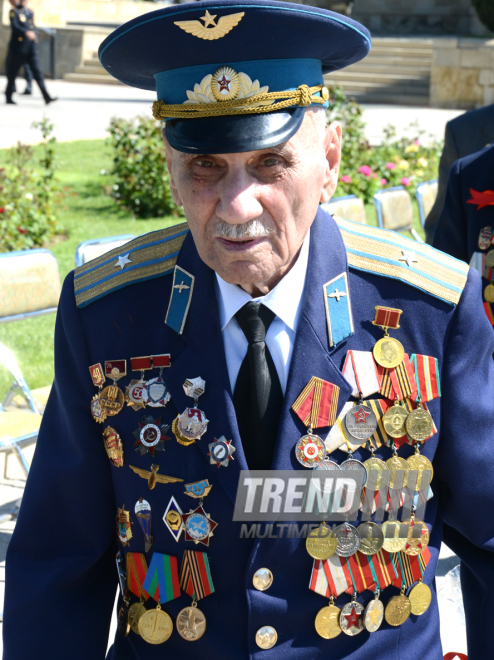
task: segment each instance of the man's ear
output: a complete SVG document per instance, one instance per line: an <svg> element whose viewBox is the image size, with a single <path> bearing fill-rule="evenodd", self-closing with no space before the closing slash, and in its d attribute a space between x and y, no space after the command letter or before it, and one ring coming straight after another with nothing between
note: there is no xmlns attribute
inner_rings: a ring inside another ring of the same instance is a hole
<svg viewBox="0 0 494 660"><path fill-rule="evenodd" d="M335 121L325 128L324 144L325 154L327 164L323 186L321 192L320 203L324 203L330 200L336 190L341 157L341 147L342 129L340 124Z"/></svg>
<svg viewBox="0 0 494 660"><path fill-rule="evenodd" d="M166 124L162 129L162 136L166 151L166 162L170 177L170 189L173 199L178 206L183 206L183 204L174 180L173 161L174 156L173 149L170 145L166 137Z"/></svg>

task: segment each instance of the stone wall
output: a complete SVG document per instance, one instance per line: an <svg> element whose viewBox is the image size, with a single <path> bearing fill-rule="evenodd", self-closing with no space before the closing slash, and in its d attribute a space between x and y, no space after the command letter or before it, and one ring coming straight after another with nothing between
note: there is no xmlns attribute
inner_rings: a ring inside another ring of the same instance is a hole
<svg viewBox="0 0 494 660"><path fill-rule="evenodd" d="M494 39L452 38L434 39L430 92L430 103L432 107L465 109L473 109L494 103Z"/></svg>

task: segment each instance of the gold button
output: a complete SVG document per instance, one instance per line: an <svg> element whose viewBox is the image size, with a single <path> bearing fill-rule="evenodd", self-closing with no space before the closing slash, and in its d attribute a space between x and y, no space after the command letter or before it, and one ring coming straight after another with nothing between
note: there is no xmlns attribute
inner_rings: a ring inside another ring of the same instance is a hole
<svg viewBox="0 0 494 660"><path fill-rule="evenodd" d="M265 626L257 631L256 636L256 642L259 647L263 649L271 649L276 643L278 638L276 630L270 626Z"/></svg>
<svg viewBox="0 0 494 660"><path fill-rule="evenodd" d="M272 585L273 581L273 576L270 570L266 568L262 568L257 570L253 577L253 584L255 588L261 591L265 591Z"/></svg>

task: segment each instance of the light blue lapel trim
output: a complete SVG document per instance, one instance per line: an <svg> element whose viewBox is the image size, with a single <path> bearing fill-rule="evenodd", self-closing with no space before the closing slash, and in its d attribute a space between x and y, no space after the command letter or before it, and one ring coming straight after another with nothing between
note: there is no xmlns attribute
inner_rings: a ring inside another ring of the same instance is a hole
<svg viewBox="0 0 494 660"><path fill-rule="evenodd" d="M347 274L345 271L323 285L323 293L325 301L325 305L329 344L332 347L353 334L354 330Z"/></svg>
<svg viewBox="0 0 494 660"><path fill-rule="evenodd" d="M182 334L185 324L192 299L195 277L176 264L174 272L173 286L165 322L170 327L175 330L178 334Z"/></svg>

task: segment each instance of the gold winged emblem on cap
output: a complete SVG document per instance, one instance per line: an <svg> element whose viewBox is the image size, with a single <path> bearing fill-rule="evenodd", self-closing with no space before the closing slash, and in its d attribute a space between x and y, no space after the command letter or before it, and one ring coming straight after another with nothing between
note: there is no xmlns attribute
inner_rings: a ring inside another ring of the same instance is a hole
<svg viewBox="0 0 494 660"><path fill-rule="evenodd" d="M151 465L151 471L147 471L143 469L135 467L136 466L128 465L132 470L141 477L148 480L148 485L150 489L154 489L156 483L168 483L183 482L183 479L181 479L169 476L157 474L160 466Z"/></svg>
<svg viewBox="0 0 494 660"><path fill-rule="evenodd" d="M223 37L231 31L241 20L245 13L243 12L232 14L220 17L217 23L214 22L216 15L211 16L207 10L205 15L198 20L178 21L174 23L186 32L204 40L215 40ZM200 21L204 21L204 26ZM212 27L207 26L212 25Z"/></svg>

